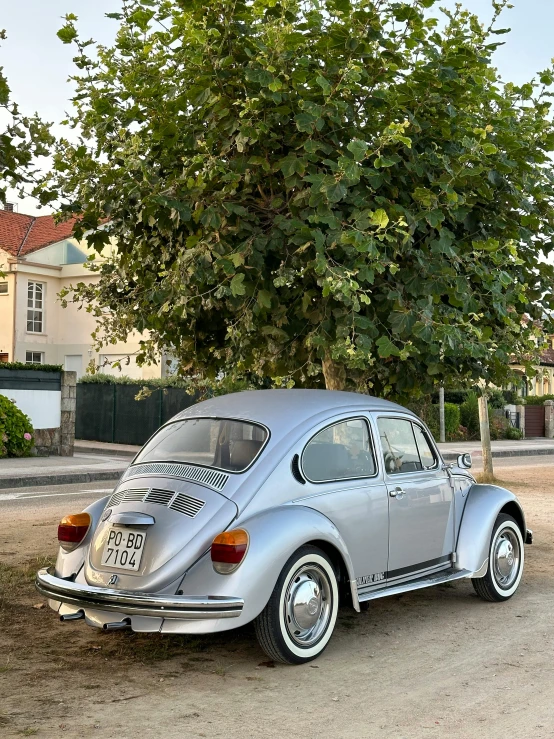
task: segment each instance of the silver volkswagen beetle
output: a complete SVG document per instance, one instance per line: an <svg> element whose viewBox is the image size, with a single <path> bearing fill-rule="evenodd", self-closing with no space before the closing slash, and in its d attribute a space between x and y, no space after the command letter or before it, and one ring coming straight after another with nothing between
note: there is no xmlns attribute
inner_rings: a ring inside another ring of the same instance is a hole
<svg viewBox="0 0 554 739"><path fill-rule="evenodd" d="M339 600L360 612L370 600L469 577L478 595L489 601L507 601L517 590L524 570L524 544L533 541L520 504L514 494L498 486L477 484L469 472L470 455L460 455L456 466L445 464L429 431L416 415L397 404L360 394L319 390L267 390L232 394L204 401L178 414L154 434L129 466L111 496L101 499L81 513L63 518L58 529L60 548L55 568L38 572L36 586L63 621L84 618L88 624L108 630L129 628L137 632L171 634L219 632L252 622L263 650L273 659L294 665L314 659L324 650L334 630Z"/></svg>

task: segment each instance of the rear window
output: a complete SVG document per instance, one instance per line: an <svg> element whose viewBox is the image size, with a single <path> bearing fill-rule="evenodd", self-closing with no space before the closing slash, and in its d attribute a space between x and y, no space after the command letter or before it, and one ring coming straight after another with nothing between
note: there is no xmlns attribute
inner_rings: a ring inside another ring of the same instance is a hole
<svg viewBox="0 0 554 739"><path fill-rule="evenodd" d="M261 426L248 422L226 419L193 418L174 422L162 428L143 448L134 463L170 461L198 464L233 472L240 472L249 467L259 454L268 437L268 431Z"/></svg>

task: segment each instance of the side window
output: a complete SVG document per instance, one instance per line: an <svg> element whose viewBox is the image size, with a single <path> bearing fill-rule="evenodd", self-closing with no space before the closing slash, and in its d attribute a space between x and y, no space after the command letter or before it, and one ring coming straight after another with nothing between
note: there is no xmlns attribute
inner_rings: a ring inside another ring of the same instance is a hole
<svg viewBox="0 0 554 739"><path fill-rule="evenodd" d="M377 470L370 441L368 425L366 421L358 418L334 424L315 435L307 444L302 455L302 468L305 475L310 482L321 482L373 476Z"/></svg>
<svg viewBox="0 0 554 739"><path fill-rule="evenodd" d="M426 436L421 428L417 424L413 424L414 432L419 453L420 458L423 468L428 469L435 467L438 462Z"/></svg>
<svg viewBox="0 0 554 739"><path fill-rule="evenodd" d="M397 474L422 470L422 466L414 434L412 423L408 420L397 418L378 418L378 425L384 461L384 467L388 474Z"/></svg>

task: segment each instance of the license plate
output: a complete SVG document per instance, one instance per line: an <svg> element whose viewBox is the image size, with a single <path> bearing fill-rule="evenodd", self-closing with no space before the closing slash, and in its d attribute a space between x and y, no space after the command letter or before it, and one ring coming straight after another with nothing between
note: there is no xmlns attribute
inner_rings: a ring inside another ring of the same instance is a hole
<svg viewBox="0 0 554 739"><path fill-rule="evenodd" d="M134 571L139 570L142 555L146 539L146 533L140 530L127 528L112 527L109 532L108 539L104 547L101 564L110 567Z"/></svg>

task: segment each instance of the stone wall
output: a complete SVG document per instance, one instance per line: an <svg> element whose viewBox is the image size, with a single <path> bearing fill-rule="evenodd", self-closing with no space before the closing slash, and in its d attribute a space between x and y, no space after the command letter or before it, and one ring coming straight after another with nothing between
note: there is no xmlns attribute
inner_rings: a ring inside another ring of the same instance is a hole
<svg viewBox="0 0 554 739"><path fill-rule="evenodd" d="M61 374L61 399L60 454L62 456L73 456L74 451L75 431L76 403L76 385L77 375L75 371L63 371Z"/></svg>
<svg viewBox="0 0 554 739"><path fill-rule="evenodd" d="M61 437L60 428L54 428L50 429L35 429L33 432L33 437L34 443L33 454L37 456L41 456L60 455L60 451Z"/></svg>

